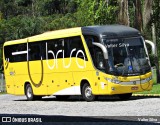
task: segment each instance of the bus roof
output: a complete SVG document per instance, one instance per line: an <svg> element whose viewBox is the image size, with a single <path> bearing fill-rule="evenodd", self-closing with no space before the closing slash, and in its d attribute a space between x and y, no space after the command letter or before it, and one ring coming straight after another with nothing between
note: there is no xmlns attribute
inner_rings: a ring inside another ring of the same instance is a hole
<svg viewBox="0 0 160 125"><path fill-rule="evenodd" d="M7 45L15 44L20 43L25 43L29 38L29 41L33 41L46 40L58 38L61 38L63 34L63 37L71 36L77 34L77 35L83 33L81 34L87 35L91 35L102 36L103 38L107 38L124 37L129 37L140 36L140 32L137 30L133 28L121 25L103 25L101 26L90 26L80 27L64 29L60 30L50 31L37 35L22 39L9 41L5 42L4 46Z"/></svg>
<svg viewBox="0 0 160 125"><path fill-rule="evenodd" d="M62 34L64 37L70 36L76 34L80 34L82 33L81 28L82 27L77 27L75 28L71 28L58 30L52 31L48 31L41 34L29 37L22 39L7 41L5 42L4 46L7 45L15 44L20 43L25 43L27 40L28 38L30 42L31 41L35 41L46 40L58 38L61 38Z"/></svg>
<svg viewBox="0 0 160 125"><path fill-rule="evenodd" d="M99 36L99 35L103 37L109 38L120 37L129 37L140 36L140 32L137 30L133 28L127 26L121 25L105 25L103 26L90 26L82 27L82 31L84 35L90 35L90 34Z"/></svg>

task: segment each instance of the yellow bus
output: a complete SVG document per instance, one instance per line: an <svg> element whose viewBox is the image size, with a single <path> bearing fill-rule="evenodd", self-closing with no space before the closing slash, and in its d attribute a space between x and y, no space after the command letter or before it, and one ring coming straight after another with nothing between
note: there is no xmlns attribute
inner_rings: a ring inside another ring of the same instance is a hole
<svg viewBox="0 0 160 125"><path fill-rule="evenodd" d="M83 99L87 101L93 101L97 96L104 95L118 95L120 99L129 99L133 93L152 89L152 85L151 68L144 40L139 31L133 28L120 25L107 25L103 26L90 26L73 28L47 32L42 34L18 40L8 41L4 43L3 55L4 69L6 83L7 93L17 95L26 95L28 101L40 99L44 96L54 95L58 99L66 99L72 95L82 95Z"/></svg>

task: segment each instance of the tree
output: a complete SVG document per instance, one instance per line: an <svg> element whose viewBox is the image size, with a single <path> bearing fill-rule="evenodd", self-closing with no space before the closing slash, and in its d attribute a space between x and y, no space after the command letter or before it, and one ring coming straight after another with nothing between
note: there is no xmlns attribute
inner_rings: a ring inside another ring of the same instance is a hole
<svg viewBox="0 0 160 125"><path fill-rule="evenodd" d="M152 9L153 4L153 0L146 0L144 1L144 5L143 20L143 28L145 32L147 35L148 37L148 33L147 33L150 29L151 33L150 36L152 36L152 40L154 43L156 47L155 54L156 55L152 55L155 57L154 61L156 68L157 72L156 70L157 74L157 82L160 82L159 66L158 59L157 46L156 33L155 22L156 21L152 20L153 14L153 7Z"/></svg>
<svg viewBox="0 0 160 125"><path fill-rule="evenodd" d="M92 25L98 25L102 24L104 25L106 24L117 23L117 9L118 11L116 4L117 6L117 2L110 1L98 0L78 0L77 3L77 5L79 5L78 9L76 13L75 18L77 18L77 25L81 26Z"/></svg>
<svg viewBox="0 0 160 125"><path fill-rule="evenodd" d="M142 12L142 7L141 3L142 5L141 0L136 0L134 1L135 11L135 18L134 25L135 23L134 27L140 31L143 32L143 25Z"/></svg>
<svg viewBox="0 0 160 125"><path fill-rule="evenodd" d="M144 2L144 6L143 19L143 27L144 29L148 26L150 21L151 21L152 11L152 5L153 1L151 0L145 0Z"/></svg>
<svg viewBox="0 0 160 125"><path fill-rule="evenodd" d="M119 0L119 16L118 17L119 23L125 25L129 26L130 24L129 18L128 5L128 0Z"/></svg>
<svg viewBox="0 0 160 125"><path fill-rule="evenodd" d="M160 38L159 40L160 36L159 34L160 32L160 28L159 30L160 26L160 1L158 0L154 0L153 3L153 7L152 12L153 10L152 15L153 13L152 28L153 40L155 43L157 48L157 45L159 48L160 44ZM158 57L158 53L157 51L156 55L157 53L156 58L157 56L155 64L157 69L157 82L159 82L160 84L160 75L159 68ZM158 52L158 49L157 50Z"/></svg>
<svg viewBox="0 0 160 125"><path fill-rule="evenodd" d="M158 45L160 45L160 39L159 41L160 35L160 1L158 0L154 0L153 8L153 12L152 21L155 25L156 33L157 41L159 42Z"/></svg>

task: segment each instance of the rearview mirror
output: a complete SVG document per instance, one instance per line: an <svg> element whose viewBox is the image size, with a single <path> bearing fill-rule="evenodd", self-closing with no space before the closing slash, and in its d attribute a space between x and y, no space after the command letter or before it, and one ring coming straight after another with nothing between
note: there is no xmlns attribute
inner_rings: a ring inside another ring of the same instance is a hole
<svg viewBox="0 0 160 125"><path fill-rule="evenodd" d="M94 45L100 48L101 48L102 52L103 50L103 55L105 60L108 60L108 53L107 49L103 44L99 43L93 42L93 46Z"/></svg>

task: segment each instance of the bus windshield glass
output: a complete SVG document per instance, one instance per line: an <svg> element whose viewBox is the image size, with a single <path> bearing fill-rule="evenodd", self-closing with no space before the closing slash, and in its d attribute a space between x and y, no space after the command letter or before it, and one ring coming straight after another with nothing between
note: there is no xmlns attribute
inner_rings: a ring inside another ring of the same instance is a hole
<svg viewBox="0 0 160 125"><path fill-rule="evenodd" d="M109 57L108 61L109 67L109 73L112 74L126 76L130 76L144 74L150 71L150 67L148 59L144 46L143 39L140 37L136 38L132 38L118 39L103 39L103 41L108 51L108 55Z"/></svg>

